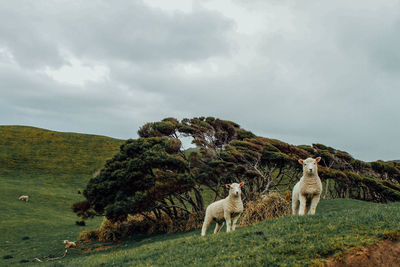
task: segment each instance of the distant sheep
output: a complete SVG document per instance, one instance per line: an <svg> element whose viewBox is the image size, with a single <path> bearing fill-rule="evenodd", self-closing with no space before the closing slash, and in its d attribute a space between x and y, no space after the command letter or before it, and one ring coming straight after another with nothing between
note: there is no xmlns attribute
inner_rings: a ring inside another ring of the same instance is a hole
<svg viewBox="0 0 400 267"><path fill-rule="evenodd" d="M28 202L29 198L29 196L25 195L21 195L19 198L19 200L23 200L27 202Z"/></svg>
<svg viewBox="0 0 400 267"><path fill-rule="evenodd" d="M303 165L303 175L298 183L294 186L292 196L292 211L293 215L315 214L316 207L319 201L322 190L322 184L320 179L318 175L318 171L317 164L321 159L321 157L317 157L316 159L308 158L305 160L300 159L299 163ZM311 200L311 203L309 207L307 205L307 200Z"/></svg>
<svg viewBox="0 0 400 267"><path fill-rule="evenodd" d="M62 242L66 245L65 248L75 248L77 247L76 243L71 241L71 242L67 240L65 240Z"/></svg>
<svg viewBox="0 0 400 267"><path fill-rule="evenodd" d="M226 198L215 202L211 204L207 207L204 221L201 234L203 236L205 236L208 227L213 220L216 221L216 226L214 232L214 234L218 233L220 229L223 225L225 219L226 223L227 232L234 231L236 227L236 223L243 211L243 203L241 197L241 188L244 184L244 182L239 183L226 184L226 187L230 189L229 194Z"/></svg>

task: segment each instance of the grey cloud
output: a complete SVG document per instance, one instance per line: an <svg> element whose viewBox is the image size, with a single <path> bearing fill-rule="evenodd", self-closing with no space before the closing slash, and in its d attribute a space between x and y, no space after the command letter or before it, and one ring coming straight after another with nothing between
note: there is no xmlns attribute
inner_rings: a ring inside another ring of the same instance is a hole
<svg viewBox="0 0 400 267"><path fill-rule="evenodd" d="M371 160L384 154L386 159L398 158L398 149L395 136L400 135L400 127L390 122L398 121L398 101L400 93L396 88L400 81L394 69L388 70L385 66L387 55L397 58L398 34L394 34L398 23L399 2L390 2L396 6L382 8L375 2L354 2L350 3L341 1L325 4L296 6L296 16L294 17L295 33L286 32L280 33L280 38L273 36L267 36L261 48L268 62L289 67L288 77L279 79L291 83L292 93L296 96L299 109L297 117L294 105L290 111L294 118L283 121L293 125L296 117L305 123L296 130L284 125L280 125L280 135L287 136L289 140L314 142L318 141L350 151L355 156ZM301 88L302 95L294 93L295 88ZM387 11L386 17L382 17L383 11ZM307 120L309 114L316 115ZM376 52L384 51L383 55ZM358 12L361 7L363 12Z"/></svg>
<svg viewBox="0 0 400 267"><path fill-rule="evenodd" d="M172 14L168 14L158 9L148 7L140 1L106 1L102 0L88 1L48 2L50 1L17 1L0 8L0 15L5 23L0 25L0 44L10 49L21 64L31 66L58 66L64 62L62 51L66 50L79 57L106 60L135 61L144 62L155 61L159 64L165 61L190 61L202 59L221 54L229 54L229 43L225 37L226 32L230 31L233 25L231 21L220 16L215 12L199 9L190 14L176 12Z"/></svg>
<svg viewBox="0 0 400 267"><path fill-rule="evenodd" d="M161 9L151 8L139 1L127 1L17 2L0 8L1 21L13 21L13 25L0 23L0 43L11 51L22 68L9 63L0 64L0 120L7 124L28 124L58 130L94 133L124 138L135 137L137 129L146 122L159 120L165 117L213 116L234 121L257 134L271 137L295 144L309 144L318 142L348 151L356 157L366 160L385 159L400 159L397 138L400 134L398 98L400 99L398 67L400 1L388 1L385 5L372 1L299 2L295 1L237 1L252 12L263 12L267 18L270 12L285 10L283 14L272 14L285 22L274 32L267 29L256 36L247 36L254 45L256 57L246 64L235 61L238 44L244 36L237 35L234 23L220 13L200 8L194 9L193 13L165 12ZM110 70L110 80L94 83L87 83L82 87L57 83L44 75L36 73L36 68L47 66L57 67L64 64L63 49L80 59L104 63ZM190 75L175 68L178 63L193 64L202 63L211 58L224 59L225 65L231 67L233 71L219 75ZM25 8L19 9L19 3L24 3Z"/></svg>
<svg viewBox="0 0 400 267"><path fill-rule="evenodd" d="M84 88L77 86L60 84L43 75L34 75L30 72L16 69L10 70L0 68L0 79L2 83L0 93L0 119L3 124L16 124L31 125L56 130L93 133L122 138L135 137L138 127L151 119L154 115L159 113L154 107L163 106L164 98L160 95L156 95L150 92L132 90L128 95L126 90L113 83L109 84L90 83Z"/></svg>
<svg viewBox="0 0 400 267"><path fill-rule="evenodd" d="M224 37L224 33L232 28L232 23L212 12L201 10L196 11L192 14L176 13L169 15L159 10L150 8L137 1L129 4L125 1L107 4L99 13L76 13L76 16L63 18L63 24L69 24L73 27L66 29L68 35L78 35L82 42L75 42L74 38L70 38L73 42L69 47L75 47L74 51L83 55L106 56L122 60L143 61L151 61L176 60L180 61L195 60L209 57L229 51L229 45ZM88 8L95 10L98 3L91 2ZM74 21L84 21L87 27L82 27ZM86 43L95 44L87 47Z"/></svg>
<svg viewBox="0 0 400 267"><path fill-rule="evenodd" d="M55 36L51 36L50 32L54 32L54 23L44 20L45 14L42 14L47 10L45 6L36 5L35 2L27 1L16 1L14 2L5 4L3 3L0 8L0 16L1 20L0 27L0 48L7 48L13 55L18 62L29 67L36 67L43 64L55 66L59 66L65 62L60 56L56 38Z"/></svg>

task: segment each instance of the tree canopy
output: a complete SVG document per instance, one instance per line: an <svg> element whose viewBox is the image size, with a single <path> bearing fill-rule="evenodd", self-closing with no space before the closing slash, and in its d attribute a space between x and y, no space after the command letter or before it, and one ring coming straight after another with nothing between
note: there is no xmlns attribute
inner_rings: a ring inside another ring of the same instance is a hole
<svg viewBox="0 0 400 267"><path fill-rule="evenodd" d="M126 140L116 155L108 161L97 176L90 180L83 194L87 200L73 204L73 209L80 217L104 216L113 221L125 220L129 215L140 214L147 216L152 213L155 220L160 219L164 213L173 219L186 218L191 214L204 212L205 204L204 198L215 200L225 196L224 183L245 181L243 192L245 201L271 191L289 191L301 176L302 168L296 161L301 158L322 156L320 176L323 180L332 180L327 189L332 197L348 197L382 202L387 201L400 200L400 163L378 161L367 163L354 159L348 153L320 144L294 146L277 140L257 136L241 127L236 123L211 117L200 117L180 120L169 118L156 122L147 123L138 130L139 138ZM190 138L194 147L186 151L182 145L181 138Z"/></svg>

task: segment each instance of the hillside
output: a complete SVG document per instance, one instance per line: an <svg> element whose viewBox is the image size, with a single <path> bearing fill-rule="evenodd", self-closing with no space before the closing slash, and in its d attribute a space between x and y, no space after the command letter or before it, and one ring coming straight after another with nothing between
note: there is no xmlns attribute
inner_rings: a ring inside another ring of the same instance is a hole
<svg viewBox="0 0 400 267"><path fill-rule="evenodd" d="M90 221L87 227L79 227L74 224L77 218L69 208L73 203L82 199L82 195L77 194L78 189L84 189L93 172L103 166L106 160L118 151L120 145L124 141L101 136L56 132L32 127L12 126L0 126L0 213L2 214L0 222L0 253L1 257L9 255L14 256L8 263L39 256L50 248L59 245L65 239L75 240L80 231L88 227L95 228L100 223L100 219ZM30 196L29 202L18 201L18 197L24 193ZM0 262L1 266L6 262Z"/></svg>
<svg viewBox="0 0 400 267"><path fill-rule="evenodd" d="M87 244L71 252L62 262L68 265L75 266L161 266L169 265L176 266L305 266L313 264L323 263L326 258L339 255L344 251L352 247L369 246L383 239L395 237L400 228L400 203L382 204L345 199L322 200L315 216L287 216L240 228L231 233L222 232L217 235L213 235L211 229L205 237L201 237L199 230L183 233L157 235L146 238L142 236L133 237L119 244L106 243L107 246L113 246L110 250L87 253L88 249ZM58 261L47 264L53 266L57 265ZM58 245L60 253L62 255L62 246Z"/></svg>
<svg viewBox="0 0 400 267"><path fill-rule="evenodd" d="M19 173L35 175L36 174L60 175L62 176L66 175L70 177L74 174L82 174L89 175L104 164L105 159L108 159L118 151L123 141L103 136L83 134L57 132L33 127L19 126L0 126L0 174L14 174Z"/></svg>

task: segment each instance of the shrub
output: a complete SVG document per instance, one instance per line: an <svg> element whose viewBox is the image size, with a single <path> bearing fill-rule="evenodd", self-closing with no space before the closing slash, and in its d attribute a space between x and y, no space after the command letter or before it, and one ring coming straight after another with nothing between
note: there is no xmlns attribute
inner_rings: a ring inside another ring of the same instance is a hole
<svg viewBox="0 0 400 267"><path fill-rule="evenodd" d="M292 191L287 190L287 191L284 192L284 198L287 202L291 203L292 199Z"/></svg>
<svg viewBox="0 0 400 267"><path fill-rule="evenodd" d="M240 223L241 226L245 226L253 223L260 222L265 220L287 215L291 214L290 213L290 199L289 201L283 198L278 192L273 192L267 195L262 195L256 199L252 201L247 201L246 206L241 218ZM288 193L285 198L289 196Z"/></svg>
<svg viewBox="0 0 400 267"><path fill-rule="evenodd" d="M71 207L72 210L79 216L83 218L85 218L92 217L93 211L91 210L91 206L89 202L90 201L85 200L73 204Z"/></svg>
<svg viewBox="0 0 400 267"><path fill-rule="evenodd" d="M128 217L127 220L120 222L113 222L105 218L98 230L84 231L81 233L78 239L84 241L117 241L127 236L142 233L140 234L171 233L181 231L188 231L194 229L200 228L202 225L204 217L204 212L192 213L190 215L179 220L172 220L167 214L163 213L159 219L156 219L153 213L138 214Z"/></svg>
<svg viewBox="0 0 400 267"><path fill-rule="evenodd" d="M99 238L99 230L90 230L86 231L82 231L78 237L78 240L85 241L97 241Z"/></svg>
<svg viewBox="0 0 400 267"><path fill-rule="evenodd" d="M119 240L126 235L126 224L122 223L115 222L115 223L111 222L110 220L104 219L100 227L98 234L98 240L101 241L117 241Z"/></svg>
<svg viewBox="0 0 400 267"><path fill-rule="evenodd" d="M344 160L349 161L353 160L352 156L346 152L342 151L338 151L335 153L335 157L336 156Z"/></svg>

